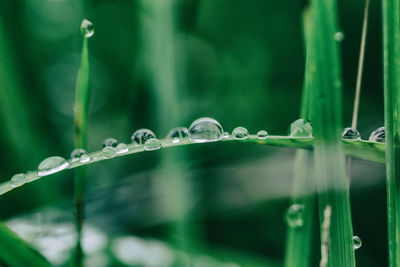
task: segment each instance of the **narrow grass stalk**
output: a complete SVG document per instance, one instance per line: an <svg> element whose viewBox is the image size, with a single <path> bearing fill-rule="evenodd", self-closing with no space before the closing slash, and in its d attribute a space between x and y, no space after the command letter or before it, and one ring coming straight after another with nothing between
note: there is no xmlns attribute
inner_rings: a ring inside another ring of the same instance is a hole
<svg viewBox="0 0 400 267"><path fill-rule="evenodd" d="M312 69L310 73L311 87L311 95L312 119L314 130L314 145L315 175L318 186L318 199L321 230L321 243L325 242L322 238L324 233L323 224L324 218L323 214L326 206L331 206L331 213L329 235L330 239L328 251L328 261L326 266L355 266L355 260L352 239L353 234L351 217L349 191L349 182L347 178L344 153L342 144L340 140L340 135L343 128L342 124L341 101L341 79L339 47L334 37L337 30L337 5L336 0L311 0L311 23L310 45L307 53L310 53L310 65Z"/></svg>
<svg viewBox="0 0 400 267"><path fill-rule="evenodd" d="M386 149L387 183L388 235L389 247L389 264L391 267L400 266L400 120L399 116L400 112L400 26L400 0L383 0L383 30L384 80L385 127L386 129Z"/></svg>
<svg viewBox="0 0 400 267"><path fill-rule="evenodd" d="M89 62L88 39L85 35L83 38L83 44L81 60L76 89L75 112L75 147L87 150L88 115L90 96L90 79ZM75 175L75 220L77 235L77 239L74 262L76 266L82 266L83 253L81 245L82 230L84 219L84 197L85 185L86 169L84 167L76 170Z"/></svg>

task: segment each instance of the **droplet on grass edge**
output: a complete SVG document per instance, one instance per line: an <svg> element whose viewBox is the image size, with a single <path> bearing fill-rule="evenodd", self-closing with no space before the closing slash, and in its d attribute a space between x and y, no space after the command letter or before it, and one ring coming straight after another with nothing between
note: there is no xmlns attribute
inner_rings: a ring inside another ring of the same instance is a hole
<svg viewBox="0 0 400 267"><path fill-rule="evenodd" d="M137 130L132 134L131 139L134 144L142 145L148 140L154 138L156 138L156 136L151 130L147 129L141 129Z"/></svg>
<svg viewBox="0 0 400 267"><path fill-rule="evenodd" d="M149 151L157 150L161 148L161 142L157 139L153 138L148 140L147 140L144 145L144 150Z"/></svg>
<svg viewBox="0 0 400 267"><path fill-rule="evenodd" d="M249 134L247 129L243 127L236 127L232 132L232 138L235 139L245 139L249 137Z"/></svg>
<svg viewBox="0 0 400 267"><path fill-rule="evenodd" d="M38 169L38 176L46 176L60 171L69 167L70 163L65 160L64 158L57 156L52 156L54 157L49 157L44 160L39 164Z"/></svg>
<svg viewBox="0 0 400 267"><path fill-rule="evenodd" d="M91 37L94 35L94 27L92 22L86 19L83 19L83 20L80 27L81 35L86 38L90 38Z"/></svg>
<svg viewBox="0 0 400 267"><path fill-rule="evenodd" d="M313 135L313 130L311 122L307 120L303 119L298 119L291 124L289 128L289 135L292 137L312 137Z"/></svg>
<svg viewBox="0 0 400 267"><path fill-rule="evenodd" d="M189 139L193 142L199 143L208 142L213 142L221 140L223 137L223 129L219 122L214 119L205 117L206 118L201 118L196 120L190 125L189 130Z"/></svg>

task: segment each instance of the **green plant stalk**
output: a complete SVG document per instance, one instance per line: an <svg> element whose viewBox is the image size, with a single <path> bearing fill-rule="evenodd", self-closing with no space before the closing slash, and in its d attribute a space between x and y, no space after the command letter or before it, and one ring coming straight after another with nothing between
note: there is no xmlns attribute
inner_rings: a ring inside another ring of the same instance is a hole
<svg viewBox="0 0 400 267"><path fill-rule="evenodd" d="M83 37L83 44L81 60L76 89L75 112L75 147L87 150L88 115L90 96L90 76L89 63L88 42L88 38ZM78 168L75 173L75 220L77 235L77 240L74 260L75 266L82 266L83 253L81 245L82 229L84 221L84 194L85 188L86 168Z"/></svg>
<svg viewBox="0 0 400 267"><path fill-rule="evenodd" d="M387 196L388 234L389 264L391 267L400 266L400 116L400 55L400 0L383 0L383 50L384 60L383 64L384 68L384 94L385 116L386 140L386 158L387 180Z"/></svg>
<svg viewBox="0 0 400 267"><path fill-rule="evenodd" d="M309 74L311 83L311 111L314 133L314 152L315 174L318 190L318 197L321 237L321 244L329 244L327 258L327 266L355 266L355 258L352 239L353 233L350 207L349 186L349 181L346 175L345 155L340 138L342 129L341 96L341 79L339 46L334 37L337 30L337 0L311 0L311 18L310 45L308 50L311 70ZM331 206L331 212L330 225L328 234L329 240L323 240L323 233L327 231L323 229L324 211L327 205Z"/></svg>

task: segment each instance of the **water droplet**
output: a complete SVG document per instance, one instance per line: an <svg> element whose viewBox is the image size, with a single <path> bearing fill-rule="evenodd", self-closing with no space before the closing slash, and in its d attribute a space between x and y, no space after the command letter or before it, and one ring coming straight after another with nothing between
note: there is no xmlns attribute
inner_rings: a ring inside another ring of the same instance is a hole
<svg viewBox="0 0 400 267"><path fill-rule="evenodd" d="M72 163L73 162L78 161L82 155L86 153L87 152L83 149L81 149L77 148L72 151L70 155Z"/></svg>
<svg viewBox="0 0 400 267"><path fill-rule="evenodd" d="M131 139L133 143L137 144L142 145L148 140L154 138L156 138L155 134L150 130L148 129L139 129L132 134Z"/></svg>
<svg viewBox="0 0 400 267"><path fill-rule="evenodd" d="M27 178L25 174L22 173L14 175L11 179L10 182L11 187L15 188L16 187L23 185L26 181L26 177Z"/></svg>
<svg viewBox="0 0 400 267"><path fill-rule="evenodd" d="M104 147L102 148L110 146L111 147L116 147L118 143L118 141L114 138L109 138L105 139L102 143L102 147Z"/></svg>
<svg viewBox="0 0 400 267"><path fill-rule="evenodd" d="M81 163L85 163L90 161L90 156L86 153L80 156L80 161Z"/></svg>
<svg viewBox="0 0 400 267"><path fill-rule="evenodd" d="M166 139L171 139L173 143L178 143L183 139L188 137L188 129L185 127L179 127L171 129L167 135Z"/></svg>
<svg viewBox="0 0 400 267"><path fill-rule="evenodd" d="M161 148L161 143L158 139L154 138L147 140L144 145L144 149L147 151L157 150Z"/></svg>
<svg viewBox="0 0 400 267"><path fill-rule="evenodd" d="M102 149L102 153L101 154L102 158L113 158L117 153L115 148L111 146L107 146Z"/></svg>
<svg viewBox="0 0 400 267"><path fill-rule="evenodd" d="M340 42L344 40L345 36L344 33L339 31L340 32L336 32L334 36L335 41L336 41Z"/></svg>
<svg viewBox="0 0 400 267"><path fill-rule="evenodd" d="M117 145L116 149L116 153L118 154L122 154L128 152L128 150L129 150L127 145L123 143L121 143Z"/></svg>
<svg viewBox="0 0 400 267"><path fill-rule="evenodd" d="M356 236L353 236L353 246L354 250L355 250L359 249L362 245L362 241L360 237Z"/></svg>
<svg viewBox="0 0 400 267"><path fill-rule="evenodd" d="M83 20L80 27L81 35L84 37L89 38L93 36L94 32L94 28L92 22L86 19L83 19Z"/></svg>
<svg viewBox="0 0 400 267"><path fill-rule="evenodd" d="M303 226L303 212L304 206L300 204L292 204L287 210L285 214L285 220L288 226L292 228L297 228Z"/></svg>
<svg viewBox="0 0 400 267"><path fill-rule="evenodd" d="M311 122L308 120L302 119L298 119L291 124L289 130L289 135L292 137L312 137L313 135L313 131Z"/></svg>
<svg viewBox="0 0 400 267"><path fill-rule="evenodd" d="M228 139L230 136L228 132L224 132L223 137L224 139Z"/></svg>
<svg viewBox="0 0 400 267"><path fill-rule="evenodd" d="M342 139L349 140L361 140L361 138L360 134L357 130L350 128L352 127L348 127L344 129L342 135Z"/></svg>
<svg viewBox="0 0 400 267"><path fill-rule="evenodd" d="M38 167L38 176L46 176L60 171L69 167L70 163L67 162L64 158L57 156L54 156L47 158L40 163Z"/></svg>
<svg viewBox="0 0 400 267"><path fill-rule="evenodd" d="M381 127L372 132L369 138L369 141L384 143L385 141L385 127Z"/></svg>
<svg viewBox="0 0 400 267"><path fill-rule="evenodd" d="M232 132L232 138L235 139L244 139L248 138L249 134L247 129L243 127L236 127Z"/></svg>
<svg viewBox="0 0 400 267"><path fill-rule="evenodd" d="M221 125L215 120L211 118L201 118L196 120L190 125L189 130L189 137L192 142L202 143L203 142L212 142L221 140L223 137L223 129Z"/></svg>
<svg viewBox="0 0 400 267"><path fill-rule="evenodd" d="M258 139L266 139L268 136L268 132L264 130L261 130L257 132L257 135Z"/></svg>

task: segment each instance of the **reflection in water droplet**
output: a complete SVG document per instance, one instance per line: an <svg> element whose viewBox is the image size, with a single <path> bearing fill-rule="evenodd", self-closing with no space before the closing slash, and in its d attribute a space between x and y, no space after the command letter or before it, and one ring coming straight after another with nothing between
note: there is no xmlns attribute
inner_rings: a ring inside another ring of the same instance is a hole
<svg viewBox="0 0 400 267"><path fill-rule="evenodd" d="M38 176L46 176L60 171L69 167L70 164L63 158L58 156L55 156L47 158L40 163L38 167Z"/></svg>
<svg viewBox="0 0 400 267"><path fill-rule="evenodd" d="M81 149L77 148L72 151L70 155L72 163L73 162L78 161L81 156L87 152L83 149Z"/></svg>
<svg viewBox="0 0 400 267"><path fill-rule="evenodd" d="M90 161L90 156L86 153L82 155L81 155L80 159L79 159L81 163L85 163Z"/></svg>
<svg viewBox="0 0 400 267"><path fill-rule="evenodd" d="M109 138L105 139L102 143L102 146L103 148L108 146L112 147L116 147L118 143L118 141L114 138Z"/></svg>
<svg viewBox="0 0 400 267"><path fill-rule="evenodd" d="M147 151L157 150L161 148L161 142L157 139L153 138L148 140L147 140L144 145L144 149Z"/></svg>
<svg viewBox="0 0 400 267"><path fill-rule="evenodd" d="M225 139L229 138L230 136L228 132L224 132L223 137Z"/></svg>
<svg viewBox="0 0 400 267"><path fill-rule="evenodd" d="M200 118L195 121L190 125L189 130L189 139L193 142L201 143L204 142L212 142L221 140L223 137L223 130L221 125L215 120L211 118Z"/></svg>
<svg viewBox="0 0 400 267"><path fill-rule="evenodd" d="M300 204L292 204L288 209L285 214L285 220L288 226L292 228L297 228L303 226L303 212L304 206Z"/></svg>
<svg viewBox="0 0 400 267"><path fill-rule="evenodd" d="M360 134L357 130L350 128L352 127L348 127L344 129L342 133L342 139L349 140L361 140L361 138Z"/></svg>
<svg viewBox="0 0 400 267"><path fill-rule="evenodd" d="M80 27L81 34L83 37L88 38L92 37L94 33L94 28L92 22L86 19L83 19L83 20Z"/></svg>
<svg viewBox="0 0 400 267"><path fill-rule="evenodd" d="M173 143L178 143L183 139L188 137L188 129L185 127L178 127L170 130L166 138L172 140Z"/></svg>
<svg viewBox="0 0 400 267"><path fill-rule="evenodd" d="M232 138L235 139L244 139L248 138L249 134L247 129L243 127L236 127L232 132Z"/></svg>
<svg viewBox="0 0 400 267"><path fill-rule="evenodd" d="M369 141L384 143L385 141L385 127L381 127L372 132L369 138Z"/></svg>
<svg viewBox="0 0 400 267"><path fill-rule="evenodd" d="M307 120L303 119L298 119L291 124L289 130L289 135L292 137L308 137L308 138L313 136L313 131L311 122Z"/></svg>
<svg viewBox="0 0 400 267"><path fill-rule="evenodd" d="M21 173L19 174L17 174L12 177L10 181L10 186L14 188L15 187L21 186L22 185L26 182L26 178L27 178L25 174Z"/></svg>
<svg viewBox="0 0 400 267"><path fill-rule="evenodd" d="M155 134L150 130L148 129L139 129L132 134L131 139L133 143L137 144L142 145L148 140L154 138L156 138Z"/></svg>
<svg viewBox="0 0 400 267"><path fill-rule="evenodd" d="M261 130L257 132L257 135L258 139L266 139L268 136L268 132L264 130Z"/></svg>
<svg viewBox="0 0 400 267"><path fill-rule="evenodd" d="M344 33L339 31L340 32L336 32L334 36L335 41L336 41L340 42L344 40L345 36Z"/></svg>
<svg viewBox="0 0 400 267"><path fill-rule="evenodd" d="M354 250L355 250L359 249L362 245L362 241L361 238L360 238L357 236L353 236L353 246Z"/></svg>
<svg viewBox="0 0 400 267"><path fill-rule="evenodd" d="M114 157L117 154L116 149L111 146L107 146L102 149L102 153L101 154L102 158L110 158Z"/></svg>
<svg viewBox="0 0 400 267"><path fill-rule="evenodd" d="M127 145L123 143L121 143L117 145L116 149L116 153L118 154L122 154L128 152L128 150L129 150Z"/></svg>

